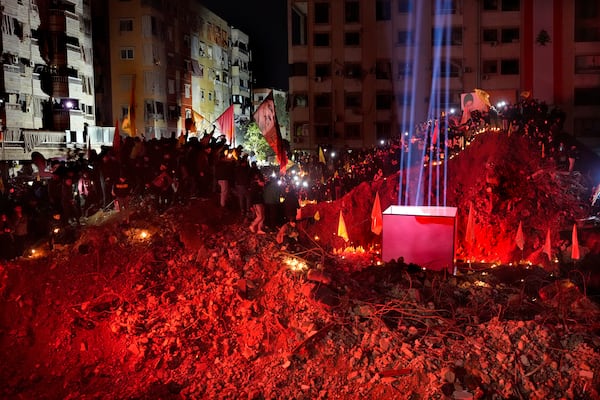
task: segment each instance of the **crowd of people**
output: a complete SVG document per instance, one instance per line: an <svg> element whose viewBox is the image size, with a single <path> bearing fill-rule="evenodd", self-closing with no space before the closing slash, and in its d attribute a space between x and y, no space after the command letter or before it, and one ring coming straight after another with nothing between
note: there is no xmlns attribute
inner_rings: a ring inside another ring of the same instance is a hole
<svg viewBox="0 0 600 400"><path fill-rule="evenodd" d="M223 138L206 134L201 138L193 137L183 142L175 137L149 140L127 137L116 147L104 147L101 152L80 153L71 160L52 160L46 169L40 164L36 175L32 164L23 169L22 175L28 177L27 182L19 185L17 177L0 179L0 260L22 256L30 243L48 239L50 246L62 239L56 232L66 235L76 229L97 211L106 209L127 210L131 208L150 207L161 213L174 204L185 204L194 199L211 199L220 207L239 214L248 224L249 233L261 235L269 231L286 233L278 235L282 241L294 235L295 222L302 202L337 200L362 181L377 181L399 171L403 154L412 151L425 155L424 163L446 151L458 152L482 130L498 127L507 134L521 134L533 138L559 168L573 171L578 149L556 139L562 131L564 114L533 99L522 99L519 103L486 113L472 113L467 123L462 126L449 118L419 124L412 136L398 135L368 149L330 149L326 153L297 151L289 155L295 164L282 176L278 169L258 166L256 160L241 146L231 148ZM432 135L437 123L444 133L434 141Z"/></svg>

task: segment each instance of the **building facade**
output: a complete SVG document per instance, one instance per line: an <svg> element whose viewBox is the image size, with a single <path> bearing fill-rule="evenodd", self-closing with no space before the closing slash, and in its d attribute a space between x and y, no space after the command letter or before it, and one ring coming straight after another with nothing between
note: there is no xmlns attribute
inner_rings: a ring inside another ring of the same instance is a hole
<svg viewBox="0 0 600 400"><path fill-rule="evenodd" d="M0 115L2 130L2 159L25 159L36 144L45 143L67 144L72 143L85 143L84 128L95 124L94 73L93 66L91 10L89 0L36 1L2 0L0 4L0 13L2 17L2 31L0 35L2 46L2 72L0 76ZM22 154L13 154L16 147Z"/></svg>
<svg viewBox="0 0 600 400"><path fill-rule="evenodd" d="M600 136L600 68L600 5L586 0L424 0L329 0L288 0L288 41L291 147L301 149L314 149L320 144L345 145L352 147L372 146L380 139L395 136L440 113L460 110L461 94L480 88L490 93L492 101L516 101L523 92L531 92L533 97L564 110L567 114L566 131L578 137Z"/></svg>

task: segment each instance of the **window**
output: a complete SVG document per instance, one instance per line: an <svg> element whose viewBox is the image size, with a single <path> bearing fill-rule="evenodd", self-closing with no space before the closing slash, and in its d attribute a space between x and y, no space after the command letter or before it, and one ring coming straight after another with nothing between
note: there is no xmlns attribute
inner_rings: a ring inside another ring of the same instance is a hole
<svg viewBox="0 0 600 400"><path fill-rule="evenodd" d="M308 67L307 63L304 63L301 62L297 63L293 63L289 65L289 70L290 76L307 76L308 74Z"/></svg>
<svg viewBox="0 0 600 400"><path fill-rule="evenodd" d="M345 23L356 23L360 22L360 11L359 2L356 0L346 0L345 5Z"/></svg>
<svg viewBox="0 0 600 400"><path fill-rule="evenodd" d="M501 30L501 39L502 43L518 43L519 41L519 28L507 28Z"/></svg>
<svg viewBox="0 0 600 400"><path fill-rule="evenodd" d="M498 0L484 0L483 3L483 9L486 11L494 11L498 10Z"/></svg>
<svg viewBox="0 0 600 400"><path fill-rule="evenodd" d="M362 95L359 91L358 93L345 93L345 106L346 108L355 109L360 109L362 105Z"/></svg>
<svg viewBox="0 0 600 400"><path fill-rule="evenodd" d="M377 121L376 124L376 134L378 139L383 139L390 138L392 130L391 129L391 124L388 122Z"/></svg>
<svg viewBox="0 0 600 400"><path fill-rule="evenodd" d="M390 80L391 78L391 64L390 60L378 60L376 63L375 71L376 79L386 80Z"/></svg>
<svg viewBox="0 0 600 400"><path fill-rule="evenodd" d="M320 78L330 77L331 75L331 65L329 64L316 64L315 67L315 76L317 79Z"/></svg>
<svg viewBox="0 0 600 400"><path fill-rule="evenodd" d="M397 93L395 97L395 100L398 105L401 105L406 106L410 105L412 101L412 97L407 93Z"/></svg>
<svg viewBox="0 0 600 400"><path fill-rule="evenodd" d="M502 0L502 5L501 10L504 11L519 11L520 9L520 0Z"/></svg>
<svg viewBox="0 0 600 400"><path fill-rule="evenodd" d="M191 96L191 85L189 84L184 84L184 96L189 99Z"/></svg>
<svg viewBox="0 0 600 400"><path fill-rule="evenodd" d="M576 26L575 29L575 42L596 42L600 41L600 28L596 27Z"/></svg>
<svg viewBox="0 0 600 400"><path fill-rule="evenodd" d="M496 29L483 29L482 36L483 42L495 44L497 44L499 40L498 39L498 30Z"/></svg>
<svg viewBox="0 0 600 400"><path fill-rule="evenodd" d="M389 0L376 0L376 21L390 20L391 18L391 1Z"/></svg>
<svg viewBox="0 0 600 400"><path fill-rule="evenodd" d="M119 24L119 31L122 32L129 32L133 31L133 19L120 19Z"/></svg>
<svg viewBox="0 0 600 400"><path fill-rule="evenodd" d="M307 45L307 18L305 13L301 11L298 7L292 7L291 21L292 45Z"/></svg>
<svg viewBox="0 0 600 400"><path fill-rule="evenodd" d="M134 49L129 47L127 48L121 48L120 51L120 58L123 60L133 60L134 58Z"/></svg>
<svg viewBox="0 0 600 400"><path fill-rule="evenodd" d="M296 93L298 94L294 94L292 98L293 100L292 105L293 103L293 107L307 107L308 105L308 98L307 94L303 93Z"/></svg>
<svg viewBox="0 0 600 400"><path fill-rule="evenodd" d="M345 127L344 135L346 139L360 139L361 137L361 124L359 123L347 123L346 122Z"/></svg>
<svg viewBox="0 0 600 400"><path fill-rule="evenodd" d="M414 39L412 31L398 31L397 34L397 45L403 46L407 46L414 45Z"/></svg>
<svg viewBox="0 0 600 400"><path fill-rule="evenodd" d="M575 0L575 19L593 19L600 16L600 6L598 2L586 0Z"/></svg>
<svg viewBox="0 0 600 400"><path fill-rule="evenodd" d="M397 78L400 79L404 79L404 78L412 76L412 63L402 61L398 63L398 67Z"/></svg>
<svg viewBox="0 0 600 400"><path fill-rule="evenodd" d="M358 32L345 32L344 37L344 45L347 46L360 46L360 33Z"/></svg>
<svg viewBox="0 0 600 400"><path fill-rule="evenodd" d="M457 5L456 0L444 0L437 2L439 1L434 2L434 13L437 14L455 14L457 11Z"/></svg>
<svg viewBox="0 0 600 400"><path fill-rule="evenodd" d="M329 3L319 2L321 3L315 3L315 23L318 24L328 24L329 22Z"/></svg>
<svg viewBox="0 0 600 400"><path fill-rule="evenodd" d="M501 74L504 75L518 75L519 73L519 60L517 59L505 59L500 61L501 67Z"/></svg>
<svg viewBox="0 0 600 400"><path fill-rule="evenodd" d="M408 13L412 12L413 5L412 2L417 0L398 0L398 12L401 13Z"/></svg>
<svg viewBox="0 0 600 400"><path fill-rule="evenodd" d="M498 72L498 61L496 60L484 60L482 63L482 72L485 74L497 74Z"/></svg>
<svg viewBox="0 0 600 400"><path fill-rule="evenodd" d="M331 134L331 125L329 124L318 124L316 125L315 126L315 133L316 137L321 138L329 138Z"/></svg>
<svg viewBox="0 0 600 400"><path fill-rule="evenodd" d="M597 137L600 133L600 118L574 118L574 132L577 132L577 136L592 136Z"/></svg>
<svg viewBox="0 0 600 400"><path fill-rule="evenodd" d="M449 28L432 28L432 45L462 45L462 27L453 27Z"/></svg>
<svg viewBox="0 0 600 400"><path fill-rule="evenodd" d="M580 74L600 74L600 53L595 55L585 55L575 56L575 73Z"/></svg>
<svg viewBox="0 0 600 400"><path fill-rule="evenodd" d="M440 60L438 65L434 65L433 72L434 70L434 76L441 77L459 77L461 72L462 67L459 60L454 60L448 61L444 60Z"/></svg>
<svg viewBox="0 0 600 400"><path fill-rule="evenodd" d="M376 96L376 109L379 110L388 110L392 108L393 99L393 95L389 93L377 93Z"/></svg>
<svg viewBox="0 0 600 400"><path fill-rule="evenodd" d="M330 107L331 105L331 94L329 93L321 93L315 95L315 107L319 108L324 107Z"/></svg>
<svg viewBox="0 0 600 400"><path fill-rule="evenodd" d="M362 68L360 64L356 63L346 63L344 67L344 74L346 78L359 79L362 77Z"/></svg>
<svg viewBox="0 0 600 400"><path fill-rule="evenodd" d="M314 45L317 46L325 47L329 46L330 42L330 38L329 33L315 33L314 38Z"/></svg>
<svg viewBox="0 0 600 400"><path fill-rule="evenodd" d="M574 88L574 104L577 106L600 106L600 90L596 87L591 88Z"/></svg>

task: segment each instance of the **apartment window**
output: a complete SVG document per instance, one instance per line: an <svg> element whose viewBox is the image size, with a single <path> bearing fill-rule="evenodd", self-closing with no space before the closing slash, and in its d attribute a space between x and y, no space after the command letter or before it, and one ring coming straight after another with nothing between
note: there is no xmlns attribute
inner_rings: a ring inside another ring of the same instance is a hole
<svg viewBox="0 0 600 400"><path fill-rule="evenodd" d="M414 37L412 31L398 31L397 34L397 45L403 46L407 46L414 45Z"/></svg>
<svg viewBox="0 0 600 400"><path fill-rule="evenodd" d="M391 124L388 122L379 121L377 122L376 123L376 134L378 139L381 139L390 138L392 133Z"/></svg>
<svg viewBox="0 0 600 400"><path fill-rule="evenodd" d="M205 100L205 90L203 89L201 89L200 94L200 98L203 103Z"/></svg>
<svg viewBox="0 0 600 400"><path fill-rule="evenodd" d="M575 73L580 74L600 74L600 53L595 55L585 55L575 56Z"/></svg>
<svg viewBox="0 0 600 400"><path fill-rule="evenodd" d="M314 38L314 44L315 46L326 47L330 45L330 37L329 33L315 33Z"/></svg>
<svg viewBox="0 0 600 400"><path fill-rule="evenodd" d="M390 20L391 18L391 1L389 0L376 0L376 21Z"/></svg>
<svg viewBox="0 0 600 400"><path fill-rule="evenodd" d="M412 76L412 63L402 61L398 63L398 70L397 75L398 79L404 79L404 78Z"/></svg>
<svg viewBox="0 0 600 400"><path fill-rule="evenodd" d="M314 128L315 128L315 136L319 138L330 138L331 134L331 125L329 124L316 124Z"/></svg>
<svg viewBox="0 0 600 400"><path fill-rule="evenodd" d="M596 27L580 26L576 26L575 31L575 42L596 42L600 41L600 28Z"/></svg>
<svg viewBox="0 0 600 400"><path fill-rule="evenodd" d="M345 32L344 37L344 45L347 46L360 46L360 33L358 32Z"/></svg>
<svg viewBox="0 0 600 400"><path fill-rule="evenodd" d="M450 29L444 28L432 28L432 45L462 45L462 27L451 27Z"/></svg>
<svg viewBox="0 0 600 400"><path fill-rule="evenodd" d="M412 97L407 93L401 92L396 94L395 99L396 103L399 105L407 106L411 104L412 102Z"/></svg>
<svg viewBox="0 0 600 400"><path fill-rule="evenodd" d="M315 95L315 107L319 108L326 107L330 107L331 105L331 94L329 93L320 93Z"/></svg>
<svg viewBox="0 0 600 400"><path fill-rule="evenodd" d="M408 13L412 12L413 6L413 1L417 1L415 0L398 0L398 12L401 13Z"/></svg>
<svg viewBox="0 0 600 400"><path fill-rule="evenodd" d="M389 93L377 93L376 96L376 109L379 110L388 110L392 108L393 99L393 95Z"/></svg>
<svg viewBox="0 0 600 400"><path fill-rule="evenodd" d="M358 63L346 63L344 67L344 74L346 78L356 79L360 79L362 76L362 68L360 64Z"/></svg>
<svg viewBox="0 0 600 400"><path fill-rule="evenodd" d="M591 88L574 88L574 104L577 106L600 106L600 91L596 86Z"/></svg>
<svg viewBox="0 0 600 400"><path fill-rule="evenodd" d="M390 80L391 78L391 64L390 60L378 60L377 62L376 60L375 73L376 79L385 80Z"/></svg>
<svg viewBox="0 0 600 400"><path fill-rule="evenodd" d="M360 109L362 105L362 95L359 91L354 93L345 93L345 107L351 109Z"/></svg>
<svg viewBox="0 0 600 400"><path fill-rule="evenodd" d="M191 96L191 85L189 84L184 84L184 94L185 98L190 98Z"/></svg>
<svg viewBox="0 0 600 400"><path fill-rule="evenodd" d="M459 60L454 60L448 61L444 60L440 60L438 65L433 67L434 76L441 77L459 77L462 68L461 64Z"/></svg>
<svg viewBox="0 0 600 400"><path fill-rule="evenodd" d="M345 5L345 23L356 23L360 22L360 12L359 1L355 0L346 0Z"/></svg>
<svg viewBox="0 0 600 400"><path fill-rule="evenodd" d="M600 6L597 1L583 0L575 0L575 19L594 19L600 15Z"/></svg>
<svg viewBox="0 0 600 400"><path fill-rule="evenodd" d="M126 47L128 48L121 48L120 51L120 58L123 60L133 60L134 58L134 49L130 47Z"/></svg>
<svg viewBox="0 0 600 400"><path fill-rule="evenodd" d="M498 43L498 30L496 29L483 29L482 34L482 36L483 42L490 43Z"/></svg>
<svg viewBox="0 0 600 400"><path fill-rule="evenodd" d="M455 14L457 10L457 1L455 0L445 0L441 1L435 1L434 4L434 14Z"/></svg>
<svg viewBox="0 0 600 400"><path fill-rule="evenodd" d="M305 12L301 11L298 7L292 6L291 21L292 45L296 46L301 45L307 45L307 17ZM305 5L307 3L301 3Z"/></svg>
<svg viewBox="0 0 600 400"><path fill-rule="evenodd" d="M501 30L501 39L502 43L518 43L519 41L519 28L506 28Z"/></svg>
<svg viewBox="0 0 600 400"><path fill-rule="evenodd" d="M327 78L331 76L331 65L329 64L316 64L315 67L315 76L317 79L321 78Z"/></svg>
<svg viewBox="0 0 600 400"><path fill-rule="evenodd" d="M499 0L484 0L483 3L483 9L487 11L494 11L498 10L498 4Z"/></svg>
<svg viewBox="0 0 600 400"><path fill-rule="evenodd" d="M319 2L320 3L315 3L315 23L318 24L328 24L329 22L329 13L330 7L329 3Z"/></svg>
<svg viewBox="0 0 600 400"><path fill-rule="evenodd" d="M119 24L119 31L122 32L129 32L133 31L133 19L120 19Z"/></svg>
<svg viewBox="0 0 600 400"><path fill-rule="evenodd" d="M289 70L290 76L307 76L308 74L308 63L299 62L295 63L289 64Z"/></svg>
<svg viewBox="0 0 600 400"><path fill-rule="evenodd" d="M484 60L482 63L482 72L485 74L497 74L498 72L498 61L496 60Z"/></svg>
<svg viewBox="0 0 600 400"><path fill-rule="evenodd" d="M517 59L505 59L500 61L501 70L501 74L504 75L518 75L519 73L519 60Z"/></svg>
<svg viewBox="0 0 600 400"><path fill-rule="evenodd" d="M502 0L501 10L504 11L519 11L520 9L520 0Z"/></svg>
<svg viewBox="0 0 600 400"><path fill-rule="evenodd" d="M359 123L347 123L345 124L344 133L344 137L347 139L360 139L361 137L361 124Z"/></svg>
<svg viewBox="0 0 600 400"><path fill-rule="evenodd" d="M303 108L308 106L308 97L306 93L297 93L293 95L293 101L292 103L294 107L303 107Z"/></svg>
<svg viewBox="0 0 600 400"><path fill-rule="evenodd" d="M574 132L577 132L577 136L592 136L597 137L600 133L600 118L574 118Z"/></svg>

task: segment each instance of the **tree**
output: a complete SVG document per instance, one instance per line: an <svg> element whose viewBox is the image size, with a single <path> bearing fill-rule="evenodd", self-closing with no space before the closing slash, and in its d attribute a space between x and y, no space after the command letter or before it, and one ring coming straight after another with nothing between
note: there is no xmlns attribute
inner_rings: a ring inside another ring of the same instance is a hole
<svg viewBox="0 0 600 400"><path fill-rule="evenodd" d="M249 152L254 152L258 160L267 160L268 157L274 155L274 152L269 145L263 135L258 126L255 122L251 122L248 126L244 138L244 148Z"/></svg>

